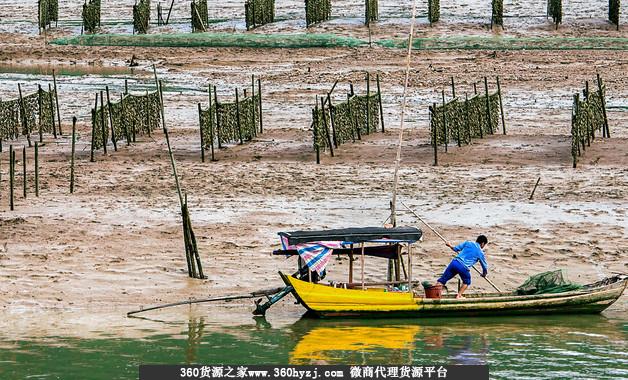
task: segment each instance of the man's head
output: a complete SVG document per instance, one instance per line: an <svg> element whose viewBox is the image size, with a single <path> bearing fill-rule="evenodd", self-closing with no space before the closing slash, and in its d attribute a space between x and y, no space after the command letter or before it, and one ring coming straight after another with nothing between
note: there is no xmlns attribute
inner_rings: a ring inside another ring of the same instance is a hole
<svg viewBox="0 0 628 380"><path fill-rule="evenodd" d="M481 246L479 247L483 248L488 244L488 240L486 236L484 235L479 235L476 240L476 242Z"/></svg>

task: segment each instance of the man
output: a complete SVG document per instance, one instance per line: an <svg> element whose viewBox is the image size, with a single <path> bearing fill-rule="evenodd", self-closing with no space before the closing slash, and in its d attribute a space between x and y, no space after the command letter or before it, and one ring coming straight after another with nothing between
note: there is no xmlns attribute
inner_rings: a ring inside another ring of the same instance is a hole
<svg viewBox="0 0 628 380"><path fill-rule="evenodd" d="M471 283L470 269L475 263L479 261L483 269L482 278L487 275L488 266L484 254L483 249L488 243L487 236L479 235L475 242L470 241L466 241L454 247L448 241L446 245L458 254L447 267L442 275L437 281L443 285L458 274L463 282L463 284L455 298L464 298L463 294Z"/></svg>

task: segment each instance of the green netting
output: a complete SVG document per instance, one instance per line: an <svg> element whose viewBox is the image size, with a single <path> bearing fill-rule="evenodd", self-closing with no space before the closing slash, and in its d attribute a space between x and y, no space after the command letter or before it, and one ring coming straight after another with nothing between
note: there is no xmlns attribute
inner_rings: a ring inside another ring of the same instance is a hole
<svg viewBox="0 0 628 380"><path fill-rule="evenodd" d="M558 24L562 23L562 0L547 0L549 1L548 8L548 15L552 18L554 23L558 26Z"/></svg>
<svg viewBox="0 0 628 380"><path fill-rule="evenodd" d="M529 279L516 289L516 293L520 295L539 294L554 293L558 293L576 290L584 288L581 285L575 284L568 281L562 270L557 270L555 271L550 271L537 274L527 278Z"/></svg>
<svg viewBox="0 0 628 380"><path fill-rule="evenodd" d="M191 3L191 16L192 32L205 32L209 22L208 13L208 9L207 0L193 0Z"/></svg>
<svg viewBox="0 0 628 380"><path fill-rule="evenodd" d="M247 30L266 24L274 22L275 12L275 0L245 0L245 21Z"/></svg>
<svg viewBox="0 0 628 380"><path fill-rule="evenodd" d="M440 17L440 0L428 0L428 21L431 23L429 24L439 21Z"/></svg>
<svg viewBox="0 0 628 380"><path fill-rule="evenodd" d="M464 36L460 37L441 37L413 38L413 49L420 50L622 50L628 50L628 38L602 37L509 37L495 36L489 37ZM399 48L408 49L408 39L388 39L375 42L380 46L390 48Z"/></svg>
<svg viewBox="0 0 628 380"><path fill-rule="evenodd" d="M492 0L492 22L493 24L503 26L503 0Z"/></svg>
<svg viewBox="0 0 628 380"><path fill-rule="evenodd" d="M84 31L88 33L95 33L97 29L100 25L101 9L101 0L90 0L83 5L82 18Z"/></svg>
<svg viewBox="0 0 628 380"><path fill-rule="evenodd" d="M102 34L67 37L56 39L51 43L61 45L106 46L139 46L162 47L239 47L262 48L298 48L353 47L368 45L368 42L356 38L339 36L332 34L254 34L240 33L236 34L228 33L182 33L178 34L123 35Z"/></svg>
<svg viewBox="0 0 628 380"><path fill-rule="evenodd" d="M134 32L140 34L146 34L148 30L149 26L150 16L150 0L140 0L133 8L133 20Z"/></svg>
<svg viewBox="0 0 628 380"><path fill-rule="evenodd" d="M19 100L15 99L17 100L12 100L0 102L0 140L14 139L18 137L19 133L20 122L19 105Z"/></svg>
<svg viewBox="0 0 628 380"><path fill-rule="evenodd" d="M55 125L55 112L56 92L53 90L46 91L40 88L37 92L22 97L21 105L19 99L0 102L0 139L17 138L20 134L25 135L29 135L34 132L39 132L41 127L41 133L52 133Z"/></svg>
<svg viewBox="0 0 628 380"><path fill-rule="evenodd" d="M379 0L365 0L365 24L367 25L371 23L369 22L376 21L377 21L379 17L379 9L378 4Z"/></svg>
<svg viewBox="0 0 628 380"><path fill-rule="evenodd" d="M306 26L321 22L326 21L330 18L331 14L331 0L305 0L306 20Z"/></svg>
<svg viewBox="0 0 628 380"><path fill-rule="evenodd" d="M457 98L435 107L430 107L431 111L431 121L430 125L431 141L434 142L434 133L437 132L437 144L448 144L453 141L461 145L470 143L472 138L476 138L495 133L498 129L500 112L499 101L499 94L496 92L489 95L490 123L487 112L486 95L477 95L465 101L461 101Z"/></svg>
<svg viewBox="0 0 628 380"><path fill-rule="evenodd" d="M609 20L613 23L619 26L620 14L621 0L609 0Z"/></svg>

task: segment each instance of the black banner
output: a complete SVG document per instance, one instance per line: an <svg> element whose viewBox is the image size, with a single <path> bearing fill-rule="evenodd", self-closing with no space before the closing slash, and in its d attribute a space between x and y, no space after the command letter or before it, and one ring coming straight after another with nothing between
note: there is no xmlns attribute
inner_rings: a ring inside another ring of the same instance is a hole
<svg viewBox="0 0 628 380"><path fill-rule="evenodd" d="M140 365L139 372L139 380L189 380L212 379L292 380L338 380L361 379L413 379L483 380L489 380L489 369L487 365L460 366L456 365L403 365L399 366L389 365L363 366L335 365L308 366L278 365Z"/></svg>

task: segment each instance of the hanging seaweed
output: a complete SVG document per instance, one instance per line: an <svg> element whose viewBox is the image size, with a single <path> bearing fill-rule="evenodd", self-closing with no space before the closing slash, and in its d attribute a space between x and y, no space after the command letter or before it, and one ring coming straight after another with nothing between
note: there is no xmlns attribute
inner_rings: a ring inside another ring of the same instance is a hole
<svg viewBox="0 0 628 380"><path fill-rule="evenodd" d="M492 25L498 25L503 27L503 0L492 0Z"/></svg>
<svg viewBox="0 0 628 380"><path fill-rule="evenodd" d="M245 0L245 21L247 30L266 24L274 22L275 12L275 0Z"/></svg>
<svg viewBox="0 0 628 380"><path fill-rule="evenodd" d="M305 0L306 18L306 26L308 26L325 21L329 19L331 15L331 0Z"/></svg>
<svg viewBox="0 0 628 380"><path fill-rule="evenodd" d="M117 102L112 102L102 105L96 109L92 121L92 150L103 148L103 141L110 140L110 130L113 129L113 140L117 142L123 139L129 139L131 135L148 135L156 129L161 128L162 124L161 120L160 99L159 92L155 91L144 95L135 95L127 94L122 97L121 101Z"/></svg>
<svg viewBox="0 0 628 380"><path fill-rule="evenodd" d="M89 2L86 1L83 6L82 16L83 24L84 31L88 33L95 33L97 29L100 25L101 9L101 0L89 0Z"/></svg>
<svg viewBox="0 0 628 380"><path fill-rule="evenodd" d="M38 24L41 29L45 29L51 26L52 21L58 21L58 0L38 0Z"/></svg>
<svg viewBox="0 0 628 380"><path fill-rule="evenodd" d="M621 4L621 0L609 0L609 21L617 25L617 30L619 30L620 10Z"/></svg>
<svg viewBox="0 0 628 380"><path fill-rule="evenodd" d="M149 28L150 14L150 0L139 0L133 7L133 21L134 33L142 34L146 34Z"/></svg>
<svg viewBox="0 0 628 380"><path fill-rule="evenodd" d="M428 20L430 24L439 21L440 17L440 0L428 0Z"/></svg>
<svg viewBox="0 0 628 380"><path fill-rule="evenodd" d="M486 135L494 133L498 131L500 113L499 100L499 94L497 92L489 94L490 122L487 114L486 101L486 95L477 95L462 102L457 97L443 105L437 105L435 108L430 106L431 116L431 123L430 127L431 135L431 141L434 141L434 132L437 132L437 144L449 144L455 142L461 144L469 144L473 138L481 138Z"/></svg>
<svg viewBox="0 0 628 380"><path fill-rule="evenodd" d="M209 23L208 13L208 9L207 0L193 0L191 3L191 14L192 32L203 32L207 31L208 21Z"/></svg>
<svg viewBox="0 0 628 380"><path fill-rule="evenodd" d="M371 23L369 22L376 21L380 18L379 17L378 0L365 0L365 24L367 25Z"/></svg>
<svg viewBox="0 0 628 380"><path fill-rule="evenodd" d="M20 125L19 99L14 100L4 101L0 102L0 140L14 139L18 137Z"/></svg>
<svg viewBox="0 0 628 380"><path fill-rule="evenodd" d="M572 145L571 150L574 169L577 164L577 157L581 156L586 146L590 146L590 142L595 139L596 133L601 130L603 135L609 136L609 132L604 130L606 126L607 122L605 114L604 86L600 84L599 91L586 93L582 100L577 93L574 97L574 103L572 113L572 127L571 131L572 141Z"/></svg>
<svg viewBox="0 0 628 380"><path fill-rule="evenodd" d="M551 16L553 21L555 24L557 29L559 24L562 23L562 0L547 0L549 1L548 10L549 16Z"/></svg>

